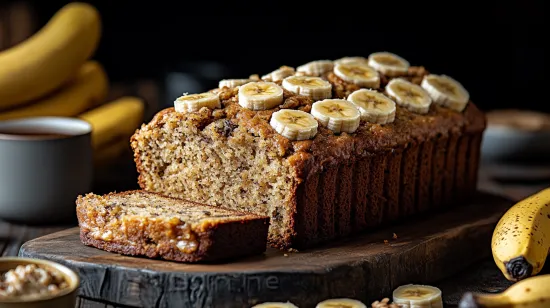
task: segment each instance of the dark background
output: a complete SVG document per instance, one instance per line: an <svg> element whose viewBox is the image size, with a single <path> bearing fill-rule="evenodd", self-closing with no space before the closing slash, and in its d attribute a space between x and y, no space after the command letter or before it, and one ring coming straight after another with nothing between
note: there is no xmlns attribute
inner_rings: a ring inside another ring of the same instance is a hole
<svg viewBox="0 0 550 308"><path fill-rule="evenodd" d="M105 66L112 81L130 81L141 78L153 78L160 83L164 93L163 103L170 104L174 97L182 92L202 91L214 87L220 78L243 78L254 73L265 74L283 64L294 66L316 59L334 59L344 56L365 56L374 51L389 51L399 54L415 65L423 65L432 72L450 75L462 82L470 92L472 100L485 110L496 108L520 108L550 111L545 82L546 43L548 32L544 31L546 15L544 1L451 1L427 2L363 1L351 2L334 0L321 2L243 1L238 2L228 1L86 1L95 5L102 14L104 28L102 41L96 56ZM60 7L69 1L42 1L33 1L40 25L44 24Z"/></svg>

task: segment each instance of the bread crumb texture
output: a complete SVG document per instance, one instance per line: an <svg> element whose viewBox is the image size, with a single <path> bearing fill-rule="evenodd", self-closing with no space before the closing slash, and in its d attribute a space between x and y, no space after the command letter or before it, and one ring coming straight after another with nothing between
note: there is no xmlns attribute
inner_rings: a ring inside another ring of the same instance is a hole
<svg viewBox="0 0 550 308"><path fill-rule="evenodd" d="M240 241L246 243L247 239L259 238L259 243L253 243L257 247L265 247L266 241L262 237L267 237L268 218L217 207L212 207L142 191L132 191L123 193L114 193L103 196L91 193L77 198L77 212L80 228L87 240L109 246L110 250L126 254L142 254L162 257L168 254L168 258L177 259L186 259L185 255L192 259L203 257L215 240L220 240L215 231L226 226L225 230L234 234L228 234L236 237L235 242ZM248 227L258 234L248 235ZM221 245L231 245L229 240Z"/></svg>

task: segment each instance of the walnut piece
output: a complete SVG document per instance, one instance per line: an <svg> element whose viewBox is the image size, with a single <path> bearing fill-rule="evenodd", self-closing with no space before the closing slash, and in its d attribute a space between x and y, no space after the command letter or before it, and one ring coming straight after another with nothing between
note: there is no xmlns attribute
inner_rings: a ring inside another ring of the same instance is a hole
<svg viewBox="0 0 550 308"><path fill-rule="evenodd" d="M395 303L389 303L390 299L389 298L385 298L380 301L376 301L371 304L371 307L374 308L401 308L401 306Z"/></svg>

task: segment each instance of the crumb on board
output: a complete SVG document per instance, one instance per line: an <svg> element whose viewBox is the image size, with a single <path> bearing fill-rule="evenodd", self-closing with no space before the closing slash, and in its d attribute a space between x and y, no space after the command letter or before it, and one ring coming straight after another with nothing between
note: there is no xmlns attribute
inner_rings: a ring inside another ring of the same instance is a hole
<svg viewBox="0 0 550 308"><path fill-rule="evenodd" d="M384 244L388 245L387 244L390 242L388 240L384 240Z"/></svg>
<svg viewBox="0 0 550 308"><path fill-rule="evenodd" d="M298 250L293 248L289 248L288 251L288 252L293 253L298 253L299 251Z"/></svg>
<svg viewBox="0 0 550 308"><path fill-rule="evenodd" d="M385 298L380 301L376 301L371 304L371 307L374 308L400 308L400 306L398 304L394 303L390 303L390 299L389 298Z"/></svg>
<svg viewBox="0 0 550 308"><path fill-rule="evenodd" d="M288 254L286 253L285 252L284 257L288 257Z"/></svg>
<svg viewBox="0 0 550 308"><path fill-rule="evenodd" d="M393 239L397 239L398 237L396 233L393 233Z"/></svg>

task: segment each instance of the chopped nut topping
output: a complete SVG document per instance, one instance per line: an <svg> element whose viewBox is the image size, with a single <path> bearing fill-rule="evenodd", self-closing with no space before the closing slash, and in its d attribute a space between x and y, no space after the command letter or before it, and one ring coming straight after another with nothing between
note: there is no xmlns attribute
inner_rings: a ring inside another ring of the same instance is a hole
<svg viewBox="0 0 550 308"><path fill-rule="evenodd" d="M15 268L3 273L0 278L0 299L19 297L26 297L45 296L58 293L69 286L67 282L61 273L33 264L29 264L27 265L19 265Z"/></svg>
<svg viewBox="0 0 550 308"><path fill-rule="evenodd" d="M401 308L401 306L395 303L389 303L390 299L389 298L385 298L380 301L376 301L371 304L371 307L374 308Z"/></svg>

